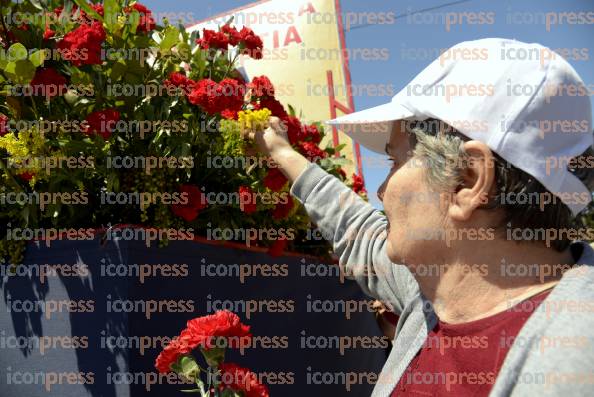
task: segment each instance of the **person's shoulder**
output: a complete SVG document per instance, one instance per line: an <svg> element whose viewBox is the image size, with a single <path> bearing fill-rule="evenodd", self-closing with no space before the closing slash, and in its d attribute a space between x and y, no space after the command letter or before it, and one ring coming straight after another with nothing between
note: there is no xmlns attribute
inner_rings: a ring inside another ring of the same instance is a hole
<svg viewBox="0 0 594 397"><path fill-rule="evenodd" d="M541 309L544 313L551 326L561 324L580 329L589 335L594 335L594 251L589 245L584 244L590 252L585 251L579 263L564 272L561 280L545 300L541 303L542 307Z"/></svg>
<svg viewBox="0 0 594 397"><path fill-rule="evenodd" d="M594 288L582 288L572 289L568 287L576 287L580 286L587 287L592 287L594 283L594 243L590 244L585 242L577 241L571 244L571 248L575 255L577 255L576 264L570 268L559 269L563 274L560 285L567 285L567 293L578 295L594 296Z"/></svg>

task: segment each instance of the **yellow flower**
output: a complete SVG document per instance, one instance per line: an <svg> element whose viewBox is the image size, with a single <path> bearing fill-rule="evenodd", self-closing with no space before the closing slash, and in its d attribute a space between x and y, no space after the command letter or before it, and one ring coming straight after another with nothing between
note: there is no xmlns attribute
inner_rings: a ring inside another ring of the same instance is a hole
<svg viewBox="0 0 594 397"><path fill-rule="evenodd" d="M243 137L245 138L251 132L262 131L268 127L269 119L272 114L270 110L266 108L254 111L252 110L240 111L238 114L238 119Z"/></svg>
<svg viewBox="0 0 594 397"><path fill-rule="evenodd" d="M223 119L220 123L219 129L223 139L215 148L216 152L222 155L235 157L243 155L243 143L239 121Z"/></svg>
<svg viewBox="0 0 594 397"><path fill-rule="evenodd" d="M18 133L18 137L12 132L0 137L0 148L6 150L10 156L10 160L15 168L15 174L19 175L26 173L34 175L29 181L30 186L33 187L40 177L41 165L37 158L43 154L45 141L44 136L35 129L29 130L22 130ZM28 161L25 167L24 161Z"/></svg>
<svg viewBox="0 0 594 397"><path fill-rule="evenodd" d="M30 153L29 150L23 141L18 139L15 134L11 132L7 134L0 138L0 148L5 149L9 155L18 159L24 158Z"/></svg>

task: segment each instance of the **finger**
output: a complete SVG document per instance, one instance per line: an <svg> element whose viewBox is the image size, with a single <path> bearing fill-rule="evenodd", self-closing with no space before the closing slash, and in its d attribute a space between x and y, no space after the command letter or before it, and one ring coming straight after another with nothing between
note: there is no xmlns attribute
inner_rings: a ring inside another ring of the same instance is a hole
<svg viewBox="0 0 594 397"><path fill-rule="evenodd" d="M286 132L287 129L285 124L280 118L276 117L272 116L274 117L270 117L269 121L269 125L277 132L281 133Z"/></svg>
<svg viewBox="0 0 594 397"><path fill-rule="evenodd" d="M280 119L280 118L273 116L272 115L269 119L269 125L275 128L280 125L281 120Z"/></svg>

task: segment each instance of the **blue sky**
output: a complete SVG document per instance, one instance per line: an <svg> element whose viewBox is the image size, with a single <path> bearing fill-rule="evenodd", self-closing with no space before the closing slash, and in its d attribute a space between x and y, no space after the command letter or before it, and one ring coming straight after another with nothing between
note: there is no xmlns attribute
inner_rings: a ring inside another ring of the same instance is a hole
<svg viewBox="0 0 594 397"><path fill-rule="evenodd" d="M350 65L353 86L360 87L367 85L392 85L397 92L435 58L436 51L447 48L462 41L488 37L506 37L528 42L537 42L554 49L568 50L568 60L574 67L587 85L594 85L594 0L471 0L414 15L399 18L392 24L378 24L367 26L352 26L346 33L346 45L350 48L370 48L387 49L389 56L379 60L352 59ZM196 21L254 2L242 0L178 0L174 1L152 0L141 1L156 13L191 13ZM394 13L398 16L452 2L454 0L401 0L397 2L393 0L341 0L343 14L354 13ZM371 203L380 207L375 195L377 189L387 175L388 165L378 160L378 156L362 148L364 174ZM372 96L361 94L354 96L356 111L388 102L392 96ZM464 23L445 24L446 13L456 13L456 18L464 18Z"/></svg>

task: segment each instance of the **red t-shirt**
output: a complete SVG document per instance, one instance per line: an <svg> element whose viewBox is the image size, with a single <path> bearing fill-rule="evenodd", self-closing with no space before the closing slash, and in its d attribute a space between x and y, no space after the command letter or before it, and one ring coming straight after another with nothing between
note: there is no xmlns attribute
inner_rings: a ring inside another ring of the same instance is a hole
<svg viewBox="0 0 594 397"><path fill-rule="evenodd" d="M422 348L411 362L390 396L453 396L457 397L474 396L487 396L493 385L507 353L519 331L532 313L551 291L544 291L502 312L483 319L461 324L448 324L440 321L430 333Z"/></svg>

